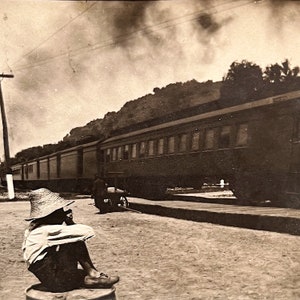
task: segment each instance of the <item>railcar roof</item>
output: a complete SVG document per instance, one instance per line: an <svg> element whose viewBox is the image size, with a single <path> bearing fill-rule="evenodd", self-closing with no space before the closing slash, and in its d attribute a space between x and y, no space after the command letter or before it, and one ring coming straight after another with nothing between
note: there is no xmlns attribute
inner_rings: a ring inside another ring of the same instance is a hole
<svg viewBox="0 0 300 300"><path fill-rule="evenodd" d="M217 116L251 109L275 104L280 102L284 102L290 100L296 99L300 97L300 91L296 91L287 93L250 102L245 103L234 106L224 108L217 110L204 113L193 116L172 121L142 129L126 133L116 136L109 138L101 143L104 144L129 137L149 132L166 128L184 124Z"/></svg>
<svg viewBox="0 0 300 300"><path fill-rule="evenodd" d="M82 144L69 148L46 155L30 160L26 162L18 163L13 165L12 168L15 167L21 166L25 164L30 164L36 162L37 159L41 160L43 159L47 159L47 158L55 156L60 153L61 154L76 150L82 148L84 148L96 145L101 141L99 140L84 144Z"/></svg>

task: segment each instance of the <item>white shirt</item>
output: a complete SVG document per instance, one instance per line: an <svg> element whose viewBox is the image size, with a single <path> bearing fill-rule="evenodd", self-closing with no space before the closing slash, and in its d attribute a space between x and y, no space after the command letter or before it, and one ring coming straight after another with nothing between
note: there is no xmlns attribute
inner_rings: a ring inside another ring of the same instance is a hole
<svg viewBox="0 0 300 300"><path fill-rule="evenodd" d="M46 254L46 252L42 253L46 248L57 245L76 242L80 241L84 241L94 236L94 232L92 228L86 225L78 224L72 225L43 225L31 231L27 230L25 231L23 244L22 248L25 261L29 265L33 263L38 260L41 260Z"/></svg>

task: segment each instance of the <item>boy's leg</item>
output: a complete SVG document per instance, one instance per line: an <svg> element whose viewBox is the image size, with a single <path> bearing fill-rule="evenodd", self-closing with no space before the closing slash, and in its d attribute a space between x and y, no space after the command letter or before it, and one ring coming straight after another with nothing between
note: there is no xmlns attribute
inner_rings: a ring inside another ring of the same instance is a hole
<svg viewBox="0 0 300 300"><path fill-rule="evenodd" d="M51 291L57 292L70 290L82 286L103 288L110 287L115 283L119 281L119 276L110 277L98 271L93 264L89 255L85 242L74 242L76 243L65 244L49 248L46 256L42 260L37 262L30 266L29 270L40 280L43 285ZM83 270L78 269L77 266L78 262L82 265Z"/></svg>
<svg viewBox="0 0 300 300"><path fill-rule="evenodd" d="M47 255L41 260L36 262L28 268L33 273L48 290L55 292L59 292L71 290L79 287L83 285L84 279L87 274L85 271L78 269L77 265L78 263L75 257L72 255L71 248L67 245L62 245L51 247L47 249Z"/></svg>
<svg viewBox="0 0 300 300"><path fill-rule="evenodd" d="M111 277L103 273L100 273L95 267L92 262L87 248L85 243L83 242L77 242L76 245L76 250L75 254L79 262L88 275L84 277L84 282L85 286L90 287L96 287L100 288L111 287L111 286L119 281L119 277L117 276L111 276Z"/></svg>
<svg viewBox="0 0 300 300"><path fill-rule="evenodd" d="M96 269L92 262L87 248L85 243L83 242L75 242L77 243L68 244L73 247L72 252L73 256L74 254L77 260L85 271L86 271L87 275L94 277L98 277L100 276L100 272Z"/></svg>

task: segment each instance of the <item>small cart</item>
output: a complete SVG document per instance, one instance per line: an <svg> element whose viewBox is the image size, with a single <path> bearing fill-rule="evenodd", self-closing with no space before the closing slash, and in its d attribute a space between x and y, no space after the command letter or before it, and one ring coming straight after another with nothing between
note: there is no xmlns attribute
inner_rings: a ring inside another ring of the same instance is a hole
<svg viewBox="0 0 300 300"><path fill-rule="evenodd" d="M125 209L129 206L129 203L127 198L128 194L129 193L125 191L117 188L115 187L108 187L107 190L106 194L104 198L104 203L108 204L107 205L107 211L116 211L122 209L122 208Z"/></svg>

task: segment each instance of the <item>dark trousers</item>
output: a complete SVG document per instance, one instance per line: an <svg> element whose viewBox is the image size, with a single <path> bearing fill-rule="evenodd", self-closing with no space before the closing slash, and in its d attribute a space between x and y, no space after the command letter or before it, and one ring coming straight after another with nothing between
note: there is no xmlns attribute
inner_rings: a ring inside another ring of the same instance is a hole
<svg viewBox="0 0 300 300"><path fill-rule="evenodd" d="M108 204L104 202L104 196L95 196L95 206L99 209L101 214L103 213L107 213L109 209Z"/></svg>
<svg viewBox="0 0 300 300"><path fill-rule="evenodd" d="M61 292L70 290L81 287L86 273L83 269L78 269L78 259L80 256L79 250L80 251L79 243L85 243L83 242L76 242L74 243L64 244L62 245L50 247L46 249L47 253L45 257L41 260L34 263L29 267L29 271L31 271L49 291L56 292Z"/></svg>

